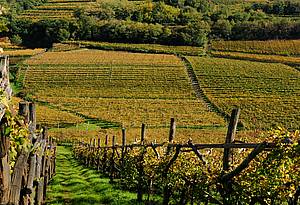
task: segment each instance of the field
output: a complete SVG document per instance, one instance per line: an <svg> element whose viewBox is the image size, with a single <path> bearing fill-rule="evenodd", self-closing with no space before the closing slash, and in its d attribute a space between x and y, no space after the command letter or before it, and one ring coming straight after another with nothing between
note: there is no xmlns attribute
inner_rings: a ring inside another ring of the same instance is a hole
<svg viewBox="0 0 300 205"><path fill-rule="evenodd" d="M242 111L242 120L246 127L253 129L264 129L264 128L280 126L299 129L300 125L299 123L300 117L299 113L300 101L300 73L295 69L281 64L263 63L227 59L213 58L188 57L188 60L192 63L201 86L207 96L219 107L229 113L232 108L236 106L241 107Z"/></svg>
<svg viewBox="0 0 300 205"><path fill-rule="evenodd" d="M245 60L256 61L265 62L276 63L280 63L289 65L294 66L299 66L300 64L300 57L294 56L289 56L273 55L255 54L249 53L229 52L212 51L211 54L216 57L229 58Z"/></svg>
<svg viewBox="0 0 300 205"><path fill-rule="evenodd" d="M93 50L79 50L61 53L59 52L50 52L32 59L26 62L30 67L26 74L25 90L30 93L32 92L39 97L46 96L51 97L55 96L72 97L85 97L126 98L149 98L172 99L195 99L194 95L182 63L177 57L168 55L142 54L129 54L125 52L112 52Z"/></svg>
<svg viewBox="0 0 300 205"><path fill-rule="evenodd" d="M191 137L196 139L213 139L211 130L218 130L213 140L223 139L226 129L226 122L214 112L210 112L202 100L197 99L190 83L186 70L182 61L174 55L156 54L148 54L81 49L63 52L48 52L30 59L25 62L27 69L24 80L24 90L33 98L44 105L69 113L65 119L71 115L76 115L71 119L78 120L75 116L83 118L87 122L95 124L98 128L117 127L125 127L133 133L128 140L132 140L139 135L141 123L146 123L149 128L149 139L167 140L169 122L171 117L176 118L178 129L178 140L185 140ZM115 130L107 130L103 133L115 133ZM63 117L58 123L63 124ZM159 134L163 129L165 134ZM187 132L187 128L192 129Z"/></svg>
<svg viewBox="0 0 300 205"><path fill-rule="evenodd" d="M300 40L270 40L268 41L212 41L211 45L211 49L217 51L218 51L241 52L246 53L267 54L278 55L286 55L299 56L300 54Z"/></svg>
<svg viewBox="0 0 300 205"><path fill-rule="evenodd" d="M76 11L76 9L83 8L92 8L96 6L96 3L91 1L79 0L81 1L72 0L68 1L64 0L55 1L52 0L48 1L42 5L38 6L36 6L32 9L30 9L26 10L19 15L18 18L25 18L37 21L43 19L69 19L71 20L75 18L74 15L74 11Z"/></svg>
<svg viewBox="0 0 300 205"><path fill-rule="evenodd" d="M102 42L80 41L67 41L62 44L58 45L57 44L58 49L63 48L63 44L67 48L73 46L92 48L104 50L126 51L132 52L149 53L173 54L189 55L196 56L204 55L205 53L205 49L201 47L185 46L172 46L168 45L150 44L136 44L116 43ZM56 46L54 46L54 49L56 49Z"/></svg>

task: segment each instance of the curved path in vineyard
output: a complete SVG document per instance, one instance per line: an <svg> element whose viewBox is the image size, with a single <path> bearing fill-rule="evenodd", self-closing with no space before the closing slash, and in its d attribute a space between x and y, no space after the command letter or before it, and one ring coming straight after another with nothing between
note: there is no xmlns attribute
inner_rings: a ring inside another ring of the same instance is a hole
<svg viewBox="0 0 300 205"><path fill-rule="evenodd" d="M187 58L183 56L179 56L179 57L184 64L191 82L193 88L195 92L196 97L204 102L209 111L217 113L217 114L223 118L228 121L230 118L230 116L223 111L217 106L212 102L210 101L203 91L200 86L200 84L195 73L192 65Z"/></svg>
<svg viewBox="0 0 300 205"><path fill-rule="evenodd" d="M105 178L100 178L101 176L94 170L89 169L82 166L74 159L70 148L62 147L58 147L57 164L56 174L48 187L47 194L47 205L61 205L65 204L72 205L89 205L112 204L116 205L118 204L122 205L133 204L136 197L136 194L118 190L109 183L109 179Z"/></svg>

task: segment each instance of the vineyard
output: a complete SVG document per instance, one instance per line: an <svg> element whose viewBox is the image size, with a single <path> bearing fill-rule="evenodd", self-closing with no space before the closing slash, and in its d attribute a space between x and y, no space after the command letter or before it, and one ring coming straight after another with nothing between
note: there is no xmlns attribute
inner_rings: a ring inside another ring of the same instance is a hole
<svg viewBox="0 0 300 205"><path fill-rule="evenodd" d="M72 0L68 1L64 0L55 1L51 0L44 4L37 6L36 6L32 9L25 10L22 14L17 17L20 18L25 18L30 19L36 21L43 19L67 19L72 20L76 17L74 17L74 13L77 9L84 8L92 8L96 6L96 3L93 1L79 0L81 1Z"/></svg>
<svg viewBox="0 0 300 205"><path fill-rule="evenodd" d="M60 44L60 46L62 50L65 45L65 48L72 46L84 47L89 48L105 50L124 51L132 52L147 53L171 54L177 54L186 55L197 56L204 55L205 53L205 49L201 47L185 46L172 46L156 44L137 44L115 43L102 42L80 41L67 41L62 44ZM58 47L54 46L53 48L59 50L59 45L57 45Z"/></svg>
<svg viewBox="0 0 300 205"><path fill-rule="evenodd" d="M241 107L244 113L241 117L247 128L261 129L266 127L279 126L294 128L299 129L299 123L300 117L298 109L300 105L299 96L300 75L298 71L288 66L280 64L273 64L252 62L237 60L214 58L188 57L195 70L201 86L205 93L215 104L228 113L233 106Z"/></svg>
<svg viewBox="0 0 300 205"><path fill-rule="evenodd" d="M253 61L263 62L274 63L279 63L286 64L292 66L299 66L300 64L300 57L295 56L291 56L271 55L265 55L259 54L261 55L256 54L246 53L230 52L212 51L211 54L215 57L228 58L244 60Z"/></svg>
<svg viewBox="0 0 300 205"><path fill-rule="evenodd" d="M113 191L118 197L124 194L123 204L141 202L156 204L256 204L297 204L299 200L299 131L286 131L283 127L259 136L259 130L277 126L299 129L299 90L300 80L299 71L289 66L277 63L267 63L197 56L178 56L166 54L132 53L121 51L106 51L83 48L79 45L60 45L47 52L40 53L24 61L19 74L26 97L36 100L37 122L53 127L48 133L61 145L73 145L73 152L77 162L70 156L66 159L67 148L59 148L63 154L59 158L61 164L66 163L50 186L47 201L51 204L63 204L65 200L80 204L91 204L104 203L105 199L100 197L102 187L97 187L98 191L86 189L95 194L90 196L88 191L80 191L84 196L78 197L69 190L77 190L88 182L96 183L85 174L92 167L91 173L96 180L97 173L109 178L106 182L131 192ZM238 120L239 110L233 110L226 135L226 120L215 110L214 106L229 115L233 107L241 107L241 120ZM191 66L202 93L199 98L194 87L195 80L191 79L187 66ZM79 175L69 182L65 182L64 167L69 175ZM109 203L119 203L119 199L110 196ZM71 170L75 163L77 171ZM171 127L168 121L171 117Z"/></svg>
<svg viewBox="0 0 300 205"><path fill-rule="evenodd" d="M0 205L61 205L65 204L88 205L110 204L185 205L258 205L300 205L300 43L299 35L300 27L300 4L295 0L276 1L264 0L160 1L146 0L18 0L1 4L1 38L0 73Z"/></svg>
<svg viewBox="0 0 300 205"><path fill-rule="evenodd" d="M297 204L299 197L299 151L299 132L291 133L284 130L279 130L269 133L264 142L256 144L235 142L235 133L238 121L239 110L234 110L230 121L225 144L194 144L192 140L183 144L173 143L176 127L173 119L171 123L168 143L159 144L145 140L145 126L142 127L140 140L133 144L126 144L127 133L124 128L122 132L122 140L120 144L116 144L116 137L101 136L90 140L90 142L77 142L73 149L75 157L85 165L99 171L109 177L111 182L137 193L137 202L160 204L199 204L203 203L212 204L281 204L285 202L289 204ZM153 198L158 195L162 197L161 203ZM224 149L223 153L220 149Z"/></svg>
<svg viewBox="0 0 300 205"><path fill-rule="evenodd" d="M147 54L149 55L139 54L131 54L120 52L109 52L93 50L81 50L62 53L50 52L27 61L30 68L26 73L25 86L25 90L30 93L35 93L38 98L59 96L66 97L88 97L93 98L97 97L114 98L149 98L172 99L194 99L193 91L189 85L188 79L183 68L181 61L174 56ZM80 80L83 84L77 84Z"/></svg>
<svg viewBox="0 0 300 205"><path fill-rule="evenodd" d="M266 54L276 55L293 56L299 56L300 54L300 40L271 40L269 41L212 41L211 45L211 49L216 51L237 52L247 53Z"/></svg>
<svg viewBox="0 0 300 205"><path fill-rule="evenodd" d="M111 51L105 51L81 49L77 50L62 52L48 52L42 55L37 56L26 61L29 68L26 72L24 80L24 88L27 93L31 93L33 98L38 101L47 103L71 114L90 119L98 119L97 124L101 123L101 121L107 122L105 126L114 125L118 127L125 126L129 128L139 127L141 123L146 123L151 127L162 128L167 126L166 118L176 117L179 126L184 128L188 127L201 128L221 128L225 126L225 121L215 113L209 111L201 100L196 99L194 92L191 86L184 66L180 59L173 55L151 54L131 53ZM49 113L46 108L39 112ZM71 122L75 120L76 116L72 118L69 114ZM153 135L158 132L152 129ZM202 130L204 133L208 131Z"/></svg>

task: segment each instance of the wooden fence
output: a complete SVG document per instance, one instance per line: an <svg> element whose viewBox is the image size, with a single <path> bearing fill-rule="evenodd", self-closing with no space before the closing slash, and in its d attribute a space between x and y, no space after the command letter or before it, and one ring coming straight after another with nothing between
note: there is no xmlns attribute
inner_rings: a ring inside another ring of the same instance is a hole
<svg viewBox="0 0 300 205"><path fill-rule="evenodd" d="M158 147L166 147L165 154L170 156L170 160L165 166L163 175L166 177L172 165L177 159L181 152L192 152L202 161L206 163L205 157L201 152L202 149L213 148L223 149L223 174L219 181L223 183L223 187L230 187L231 180L242 172L257 155L263 151L268 151L272 149L276 146L275 143L264 142L260 143L245 143L234 140L236 133L240 111L239 109L234 109L231 115L227 133L225 143L215 144L195 144L190 140L184 144L178 144L173 142L175 136L176 124L174 119L171 119L171 123L168 143L145 143L145 126L143 123L141 131L141 138L139 142L131 144L126 144L126 130L122 128L122 144L120 145L116 144L116 137L113 136L111 145L108 144L108 136L105 137L104 142L104 146L101 138L93 139L88 143L82 142L76 142L74 149L75 157L84 162L88 166L94 167L103 173L109 175L111 182L116 178L122 178L122 173L124 163L124 159L129 151L136 148L145 148L145 153L147 148L152 149L159 159ZM238 148L242 148L253 149L247 157L236 168L231 168L231 162L233 157L232 150ZM137 199L140 203L143 198L142 184L143 166L138 164L137 169L139 174L138 178L137 193ZM169 204L171 194L168 186L166 186L163 191L163 205ZM143 161L144 154L140 154L139 161ZM298 202L298 198L294 200Z"/></svg>
<svg viewBox="0 0 300 205"><path fill-rule="evenodd" d="M29 146L24 146L18 151L14 165L10 164L11 143L12 141L6 131L9 127L7 121L8 120L4 114L8 108L4 105L0 104L1 109L0 128L0 205L16 205L20 204L24 205L31 204L39 205L44 203L46 194L46 190L48 182L55 173L56 151L56 146L48 136L47 129L46 127L36 129L36 120L35 103L21 102L19 105L19 115L23 116L23 120L15 121L19 126L25 128L30 132L28 137L30 142ZM1 60L1 70L2 74L1 79L1 89L4 91L6 100L11 98L11 90L9 85L8 64L8 56L0 56Z"/></svg>
<svg viewBox="0 0 300 205"><path fill-rule="evenodd" d="M31 204L39 205L44 203L46 195L46 191L47 185L55 173L56 151L56 146L48 136L46 127L43 127L40 133L36 132L35 125L34 113L35 107L33 103L24 103L20 103L20 114L24 115L25 122L29 124L30 135L29 137L31 142L30 149L23 148L20 153L19 153L11 173L10 172L11 168L9 163L10 141L9 137L4 134L5 124L1 122L1 137L0 142L1 146L0 153L0 204L3 205L9 204L13 205L24 204L24 205ZM23 113L24 110L28 110L29 107L30 112Z"/></svg>

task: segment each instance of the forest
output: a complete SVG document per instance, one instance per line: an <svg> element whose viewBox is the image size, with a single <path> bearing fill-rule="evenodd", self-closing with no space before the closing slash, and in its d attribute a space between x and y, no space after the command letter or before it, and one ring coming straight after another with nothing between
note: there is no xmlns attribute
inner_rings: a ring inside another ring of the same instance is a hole
<svg viewBox="0 0 300 205"><path fill-rule="evenodd" d="M259 40L282 39L293 39L300 36L300 2L295 0L276 0L271 2L257 1L251 2L239 0L232 1L222 0L215 0L211 1L199 0L123 1L107 1L95 2L95 6L91 8L87 7L75 8L71 11L73 18L65 18L63 14L60 18L50 19L52 18L22 18L21 12L32 9L37 6L47 3L47 0L2 0L1 4L2 8L2 14L0 20L0 32L1 36L9 36L13 43L20 44L30 47L50 47L54 43L69 40L85 40L130 43L156 43L170 45L182 45L205 46L208 41L217 39L232 40Z"/></svg>

